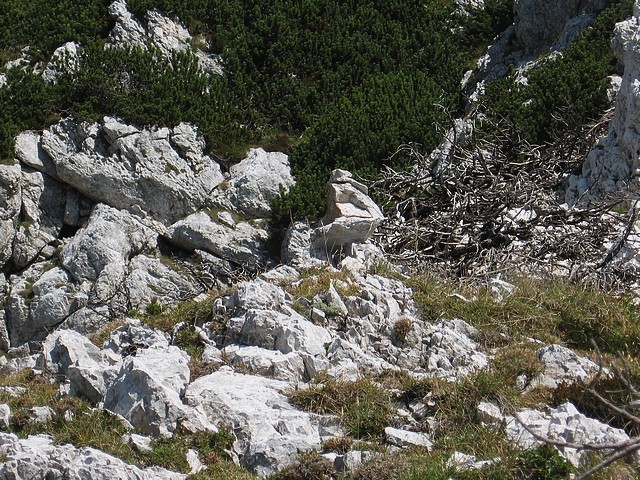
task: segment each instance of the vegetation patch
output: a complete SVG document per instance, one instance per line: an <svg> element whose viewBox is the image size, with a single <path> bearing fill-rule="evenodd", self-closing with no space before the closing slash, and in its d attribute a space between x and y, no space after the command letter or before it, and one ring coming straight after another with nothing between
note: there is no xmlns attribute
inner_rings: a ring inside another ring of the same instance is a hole
<svg viewBox="0 0 640 480"><path fill-rule="evenodd" d="M307 388L292 391L290 397L293 404L299 408L321 414L330 414L339 415L348 433L356 438L363 439L381 439L384 433L384 428L392 424L395 410L392 403L390 393L379 384L368 378L363 378L356 381L321 380Z"/></svg>
<svg viewBox="0 0 640 480"><path fill-rule="evenodd" d="M463 318L481 331L483 344L490 347L504 345L508 339L531 337L550 343L560 343L572 347L587 350L592 349L592 340L596 341L599 348L606 353L636 356L640 355L640 315L630 296L617 296L602 290L561 279L539 279L525 278L513 280L517 288L512 295L500 302L494 299L489 289L458 285L427 276L413 277L409 283L414 290L415 299L421 309L424 320L432 322L442 318Z"/></svg>

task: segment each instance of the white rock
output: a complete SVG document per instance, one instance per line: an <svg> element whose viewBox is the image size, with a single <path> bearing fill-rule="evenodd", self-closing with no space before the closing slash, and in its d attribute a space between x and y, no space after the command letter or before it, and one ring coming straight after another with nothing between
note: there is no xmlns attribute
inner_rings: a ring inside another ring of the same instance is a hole
<svg viewBox="0 0 640 480"><path fill-rule="evenodd" d="M4 430L8 430L11 425L11 410L8 404L0 404L0 429Z"/></svg>
<svg viewBox="0 0 640 480"><path fill-rule="evenodd" d="M604 444L615 443L629 440L629 436L621 429L614 428L582 414L570 403L566 403L547 413L529 409L518 412L519 417L529 428L538 434L555 441L577 443ZM507 417L506 430L507 436L521 448L531 448L541 444L513 417ZM579 466L585 458L588 452L566 447L558 447L561 454L575 466Z"/></svg>
<svg viewBox="0 0 640 480"><path fill-rule="evenodd" d="M504 421L504 417L499 407L492 403L483 401L478 404L476 411L476 420L482 424L493 425L500 425Z"/></svg>
<svg viewBox="0 0 640 480"><path fill-rule="evenodd" d="M279 351L285 354L292 352L301 352L316 356L325 355L326 351L325 345L331 341L331 335L325 328L315 325L300 315L293 311L288 314L265 310L251 310L242 317L233 318L228 322L227 331L229 339L245 345L251 345Z"/></svg>
<svg viewBox="0 0 640 480"><path fill-rule="evenodd" d="M290 405L285 394L291 388L291 384L265 378L233 373L222 367L218 372L197 379L187 387L185 399L190 406L203 405L212 419L219 419L231 423L238 441L234 444L233 449L239 456L241 464L255 472L261 477L265 477L293 461L298 452L319 449L321 443L317 423L311 415L297 410Z"/></svg>
<svg viewBox="0 0 640 480"><path fill-rule="evenodd" d="M291 173L287 155L279 152L265 152L262 148L250 150L247 157L230 168L230 175L229 186L225 193L231 204L235 206L238 211L250 218L263 218L268 217L270 210L269 201L280 194L280 187L287 191L295 183Z"/></svg>
<svg viewBox="0 0 640 480"><path fill-rule="evenodd" d="M200 461L197 450L190 449L187 451L186 458L187 462L190 468L189 474L192 475L199 473L205 470L206 466Z"/></svg>
<svg viewBox="0 0 640 480"><path fill-rule="evenodd" d="M565 347L558 345L551 345L538 350L538 356L544 365L543 371L531 381L530 388L538 386L542 386L554 389L563 384L570 385L576 383L587 383L594 378L600 369L599 365L586 358L578 356L575 352Z"/></svg>
<svg viewBox="0 0 640 480"><path fill-rule="evenodd" d="M136 434L128 434L123 436L123 441L132 446L136 450L140 452L145 452L147 453L153 450L151 446L152 440L150 437L140 435Z"/></svg>
<svg viewBox="0 0 640 480"><path fill-rule="evenodd" d="M29 416L30 414L29 422L36 424L51 422L55 414L55 413L50 407L46 406L37 406L29 409Z"/></svg>
<svg viewBox="0 0 640 480"><path fill-rule="evenodd" d="M411 447L416 446L423 447L430 451L433 447L433 443L425 433L415 432L389 427L385 427L385 436L386 442L399 447Z"/></svg>
<svg viewBox="0 0 640 480"><path fill-rule="evenodd" d="M3 461L0 465L0 478L13 479L38 479L42 478L61 479L90 480L186 480L186 475L176 473L157 467L142 469L128 464L117 458L92 448L77 449L69 444L60 446L54 445L52 438L44 435L36 435L20 440L14 435L8 435L2 434L0 438L0 452L3 456Z"/></svg>
<svg viewBox="0 0 640 480"><path fill-rule="evenodd" d="M200 212L188 216L171 226L168 232L171 242L181 247L192 251L198 249L211 253L221 258L249 268L254 269L266 264L266 242L269 234L262 228L257 228L246 222L239 222L233 227L216 222L206 212Z"/></svg>
<svg viewBox="0 0 640 480"><path fill-rule="evenodd" d="M49 62L42 73L42 76L46 84L56 84L59 76L64 73L71 73L77 70L79 66L79 58L78 45L74 42L68 42L55 50Z"/></svg>
<svg viewBox="0 0 640 480"><path fill-rule="evenodd" d="M379 208L367 194L367 190L365 186L354 180L349 172L342 170L335 170L332 174L328 184L327 211L321 222L321 226L314 230L311 242L314 248L331 252L352 243L362 243L371 235L382 221L384 217Z"/></svg>
<svg viewBox="0 0 640 480"><path fill-rule="evenodd" d="M190 378L187 354L176 347L169 347L165 349L150 349L139 351L133 356L126 357L115 379L108 387L104 401L104 408L121 415L143 432L152 435L171 436L178 426L179 420L187 415L181 399Z"/></svg>

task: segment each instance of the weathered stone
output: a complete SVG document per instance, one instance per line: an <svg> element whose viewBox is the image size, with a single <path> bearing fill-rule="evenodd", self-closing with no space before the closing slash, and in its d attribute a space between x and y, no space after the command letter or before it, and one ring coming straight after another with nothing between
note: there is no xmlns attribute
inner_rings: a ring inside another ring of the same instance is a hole
<svg viewBox="0 0 640 480"><path fill-rule="evenodd" d="M426 448L427 450L431 450L433 446L432 442L426 434L418 432L414 432L390 427L385 427L385 438L387 443L400 447L414 447L416 446Z"/></svg>
<svg viewBox="0 0 640 480"><path fill-rule="evenodd" d="M27 157L37 159L42 156L37 145L47 154L53 164L57 178L93 200L143 216L147 216L166 225L172 223L206 205L212 191L223 179L219 166L201 150L201 143L192 146L189 155L184 155L185 146L174 148L172 141L172 129L158 128L151 130L138 130L128 126L113 118L105 117L102 124L77 123L67 118L43 131L41 139L28 141ZM186 127L195 130L195 126L183 126L177 130L179 138L184 141ZM31 162L35 168L39 168L37 160Z"/></svg>
<svg viewBox="0 0 640 480"><path fill-rule="evenodd" d="M148 453L153 451L151 444L153 438L136 434L128 434L123 436L123 441L131 446L139 452Z"/></svg>
<svg viewBox="0 0 640 480"><path fill-rule="evenodd" d="M227 359L229 363L240 371L288 382L305 382L310 380L310 376L306 372L304 359L298 352L292 352L285 354L276 350L270 350L253 346L244 346L232 345L225 348L221 353Z"/></svg>
<svg viewBox="0 0 640 480"><path fill-rule="evenodd" d="M232 227L216 222L206 212L200 212L191 215L179 221L170 227L168 233L171 242L183 248L193 251L197 249L206 251L226 260L254 269L267 263L266 250L266 242L269 234L262 228L257 228L246 222L240 222Z"/></svg>
<svg viewBox="0 0 640 480"><path fill-rule="evenodd" d="M176 53L192 51L193 38L182 24L156 9L148 11L145 16L146 22L139 22L127 8L126 0L116 0L109 6L109 12L115 24L109 36L109 44L121 48L136 47L146 48L150 45L157 49L164 56L169 58ZM222 69L218 55L210 54L197 48L194 52L203 71L213 74L222 74Z"/></svg>
<svg viewBox="0 0 640 480"><path fill-rule="evenodd" d="M176 430L179 420L184 417L186 412L181 399L190 378L188 363L189 357L177 347L171 347L164 349L149 349L137 352L135 356L126 357L115 379L108 387L104 401L105 408L124 417L144 433L154 435L169 436Z"/></svg>
<svg viewBox="0 0 640 480"><path fill-rule="evenodd" d="M37 406L29 409L29 423L36 424L51 422L55 414L55 413L51 407L47 406Z"/></svg>
<svg viewBox="0 0 640 480"><path fill-rule="evenodd" d="M640 167L638 152L640 148L640 134L638 133L640 124L640 90L637 85L640 77L640 38L636 35L640 21L638 17L638 6L636 1L635 14L631 18L616 25L612 47L616 56L624 65L624 72L619 92L616 97L614 115L609 124L608 135L599 142L588 155L582 167L582 173L570 177L565 199L569 205L592 199L600 199L618 191L638 188L635 174Z"/></svg>
<svg viewBox="0 0 640 480"><path fill-rule="evenodd" d="M79 66L79 58L78 45L74 42L67 42L55 50L49 62L42 73L43 80L48 84L56 84L58 79L61 74L75 72Z"/></svg>
<svg viewBox="0 0 640 480"><path fill-rule="evenodd" d="M296 410L289 403L285 394L291 388L289 383L259 377L237 374L223 368L217 372L197 379L189 385L185 398L189 405L203 405L212 419L219 419L232 424L237 440L233 447L240 459L241 464L255 472L261 477L265 477L293 461L297 452L319 449L321 444L318 427L310 414Z"/></svg>
<svg viewBox="0 0 640 480"><path fill-rule="evenodd" d="M237 317L230 320L227 326L227 334L230 340L246 345L251 345L279 351L285 354L292 352L301 352L313 355L324 355L326 351L325 344L331 341L331 334L324 328L313 324L300 315L293 311L288 314L265 310L251 310L242 317Z"/></svg>
<svg viewBox="0 0 640 480"><path fill-rule="evenodd" d="M279 195L281 187L286 191L295 183L291 173L288 158L285 154L277 152L265 152L262 148L250 150L247 157L230 168L229 187L224 191L227 198L238 211L250 218L267 218L270 212L270 200Z"/></svg>
<svg viewBox="0 0 640 480"><path fill-rule="evenodd" d="M313 230L308 224L301 222L293 222L288 228L282 243L281 250L281 261L286 264L301 270L317 267L321 267L327 263L327 256L326 251L312 247L311 238Z"/></svg>
<svg viewBox="0 0 640 480"><path fill-rule="evenodd" d="M51 437L44 435L33 435L23 439L19 439L14 435L0 434L0 452L3 456L3 461L0 465L0 478L7 479L38 479L43 478L54 479L93 480L186 480L186 475L176 473L157 467L142 469L128 464L117 458L92 448L77 449L69 444L60 446L55 445Z"/></svg>
<svg viewBox="0 0 640 480"><path fill-rule="evenodd" d="M612 427L582 414L570 403L566 403L547 413L529 409L518 412L518 416L528 427L539 435L546 437L553 441L568 442L576 444L584 443L593 444L611 444L629 440L629 436L623 430ZM509 438L521 448L532 448L542 443L532 436L515 417L507 417L506 432ZM575 466L579 466L587 455L588 451L558 446L560 453Z"/></svg>
<svg viewBox="0 0 640 480"><path fill-rule="evenodd" d="M332 252L351 243L360 243L365 241L375 230L382 221L384 217L379 208L367 194L366 187L353 179L350 173L342 170L334 170L328 184L327 211L321 222L321 226L314 230L311 241L314 248L319 249L324 249L328 252Z"/></svg>
<svg viewBox="0 0 640 480"><path fill-rule="evenodd" d="M554 389L562 384L569 385L576 383L587 383L594 378L600 369L599 365L586 358L578 356L575 352L565 347L558 345L551 345L538 350L538 356L544 365L543 371L531 381L530 388L538 386L542 386Z"/></svg>
<svg viewBox="0 0 640 480"><path fill-rule="evenodd" d="M0 404L0 429L4 430L8 430L11 425L11 417L12 413L9 405L5 404Z"/></svg>

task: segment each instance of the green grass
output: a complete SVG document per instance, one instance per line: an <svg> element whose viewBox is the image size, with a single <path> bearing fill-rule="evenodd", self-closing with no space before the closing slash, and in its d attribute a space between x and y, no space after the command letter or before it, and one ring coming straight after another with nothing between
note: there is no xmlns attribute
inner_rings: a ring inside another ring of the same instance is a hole
<svg viewBox="0 0 640 480"><path fill-rule="evenodd" d="M321 380L307 388L293 391L290 395L292 403L299 408L321 414L332 414L339 415L348 434L356 438L368 440L378 440L382 438L385 427L390 426L393 422L394 409L389 392L381 385L368 378L363 378L356 381Z"/></svg>
<svg viewBox="0 0 640 480"><path fill-rule="evenodd" d="M440 318L462 318L480 330L485 346L499 346L505 344L505 337L533 337L549 343L560 343L570 347L587 350L592 349L592 340L596 341L598 346L603 352L636 356L640 356L640 315L630 296L615 296L600 290L557 279L536 280L528 278L513 281L517 287L516 292L502 302L495 301L486 289L474 289L439 280L428 276L413 277L409 283L414 290L415 298L425 320L432 322ZM468 302L456 297L453 293L459 293L465 296Z"/></svg>

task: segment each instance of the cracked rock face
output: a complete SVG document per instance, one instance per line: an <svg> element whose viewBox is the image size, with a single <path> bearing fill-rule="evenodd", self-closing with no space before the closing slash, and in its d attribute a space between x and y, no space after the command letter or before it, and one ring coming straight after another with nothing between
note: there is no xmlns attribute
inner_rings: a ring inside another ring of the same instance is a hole
<svg viewBox="0 0 640 480"><path fill-rule="evenodd" d="M640 167L640 98L640 40L637 35L640 22L640 5L636 0L634 8L634 17L616 24L612 47L615 55L624 66L624 72L619 90L616 96L614 116L611 120L608 133L588 155L582 167L582 172L578 175L572 175L569 179L565 200L570 205L592 199L601 199L621 191L638 189L637 172Z"/></svg>
<svg viewBox="0 0 640 480"><path fill-rule="evenodd" d="M19 135L16 141L16 154L21 162L54 177L93 200L146 217L167 225L207 205L213 190L223 179L219 165L203 152L204 143L197 137L195 127L182 124L174 129L160 128L149 130L139 130L107 116L101 124L78 124L70 120L64 120L44 131L41 135L29 132Z"/></svg>

